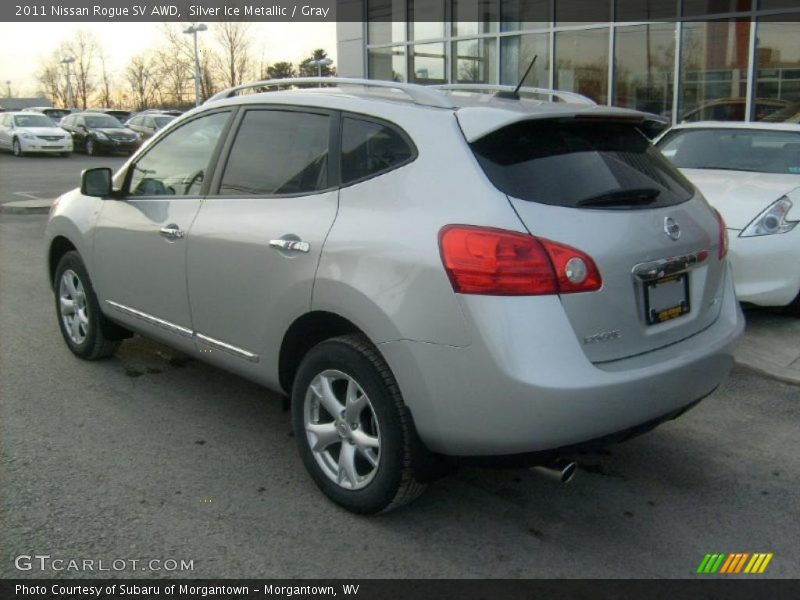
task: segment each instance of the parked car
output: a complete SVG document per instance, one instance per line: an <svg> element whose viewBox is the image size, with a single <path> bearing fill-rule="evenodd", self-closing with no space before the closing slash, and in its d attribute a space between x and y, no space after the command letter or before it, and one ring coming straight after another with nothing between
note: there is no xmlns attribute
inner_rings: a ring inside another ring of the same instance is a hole
<svg viewBox="0 0 800 600"><path fill-rule="evenodd" d="M60 126L71 134L75 148L82 150L89 155L94 155L102 152L123 153L132 154L138 147L141 141L139 134L127 128L115 118L111 116L94 112L87 112L68 115L62 121Z"/></svg>
<svg viewBox="0 0 800 600"><path fill-rule="evenodd" d="M20 157L28 153L57 153L68 157L73 148L72 139L68 133L54 124L51 119L41 113L21 112L5 112L0 115L0 149L10 150L14 155Z"/></svg>
<svg viewBox="0 0 800 600"><path fill-rule="evenodd" d="M734 97L726 98L705 102L683 114L680 121L686 123L704 121L727 121L739 122L747 120L746 109L746 97ZM755 111L754 120L759 121L765 119L775 112L783 109L790 103L784 100L767 98L754 98Z"/></svg>
<svg viewBox="0 0 800 600"><path fill-rule="evenodd" d="M43 114L50 118L56 125L66 116L74 112L70 109L65 108L41 107L30 107L22 110L25 112L35 112Z"/></svg>
<svg viewBox="0 0 800 600"><path fill-rule="evenodd" d="M168 124L175 120L175 116L159 113L152 114L141 114L133 117L125 123L126 127L138 133L144 141L148 139Z"/></svg>
<svg viewBox="0 0 800 600"><path fill-rule="evenodd" d="M84 112L100 113L105 114L111 116L124 123L126 121L132 116L132 112L127 110L108 108L87 108Z"/></svg>
<svg viewBox="0 0 800 600"><path fill-rule="evenodd" d="M175 116L175 117L180 116L185 112L180 110L174 109L146 109L135 114L134 116L151 115L157 114Z"/></svg>
<svg viewBox="0 0 800 600"><path fill-rule="evenodd" d="M388 510L414 498L452 457L476 456L550 466L587 445L624 440L683 413L717 387L733 365L729 346L743 330L743 316L734 295L723 222L692 185L639 133L642 113L597 105L572 93L570 103L515 99L510 87L484 86L487 91L466 93L391 82L362 81L363 92L351 94L353 80L323 79L331 88L235 95L238 87L216 96L157 135L114 175L107 168L85 170L80 188L58 198L46 227L48 254L58 324L69 349L84 360L109 356L133 330L291 396L293 428L303 462L316 484L330 499L359 514ZM313 79L258 82L255 87L316 83ZM557 463L558 476L567 478L575 463Z"/></svg>
<svg viewBox="0 0 800 600"><path fill-rule="evenodd" d="M658 147L699 189L708 200L725 218L731 238L731 259L737 295L741 301L763 306L783 306L800 315L800 228L796 228L800 215L800 126L791 124L755 123L700 123L676 126L657 141Z"/></svg>
<svg viewBox="0 0 800 600"><path fill-rule="evenodd" d="M800 102L796 102L791 104L772 113L762 119L763 122L784 123L800 123Z"/></svg>

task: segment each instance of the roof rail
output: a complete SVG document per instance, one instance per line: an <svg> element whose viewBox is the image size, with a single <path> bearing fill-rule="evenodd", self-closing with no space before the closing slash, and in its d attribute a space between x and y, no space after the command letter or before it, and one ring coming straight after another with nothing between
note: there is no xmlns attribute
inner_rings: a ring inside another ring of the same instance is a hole
<svg viewBox="0 0 800 600"><path fill-rule="evenodd" d="M348 85L377 88L395 89L405 93L415 104L443 108L455 108L445 95L430 86L375 80L352 78L326 77L304 77L300 78L272 79L244 84L232 87L216 94L209 98L206 103L213 102L235 96L237 92L248 89L315 84L322 85Z"/></svg>
<svg viewBox="0 0 800 600"><path fill-rule="evenodd" d="M558 98L565 102L595 106L596 102L585 96L578 93L544 88L532 87L520 87L519 93L534 95L544 95ZM446 91L500 92L513 92L516 88L510 85L499 85L475 83L468 83L466 84L446 84L430 86L436 89Z"/></svg>

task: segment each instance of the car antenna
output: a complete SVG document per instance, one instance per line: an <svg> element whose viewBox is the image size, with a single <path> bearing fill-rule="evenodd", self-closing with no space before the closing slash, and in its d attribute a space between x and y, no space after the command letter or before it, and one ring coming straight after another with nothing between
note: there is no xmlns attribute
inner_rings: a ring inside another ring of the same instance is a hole
<svg viewBox="0 0 800 600"><path fill-rule="evenodd" d="M533 58L518 84L513 91L498 91L495 95L496 97L501 98L517 100L520 100L519 90L520 90L522 86L524 81L533 67L538 57L538 54L533 57Z"/></svg>

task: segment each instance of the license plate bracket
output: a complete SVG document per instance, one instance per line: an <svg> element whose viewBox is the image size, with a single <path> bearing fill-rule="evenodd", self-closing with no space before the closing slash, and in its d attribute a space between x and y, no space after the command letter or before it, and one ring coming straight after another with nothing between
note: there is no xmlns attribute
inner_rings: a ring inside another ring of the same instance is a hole
<svg viewBox="0 0 800 600"><path fill-rule="evenodd" d="M672 275L653 281L645 282L644 287L644 300L646 321L648 325L656 325L683 316L691 311L688 274L683 273Z"/></svg>

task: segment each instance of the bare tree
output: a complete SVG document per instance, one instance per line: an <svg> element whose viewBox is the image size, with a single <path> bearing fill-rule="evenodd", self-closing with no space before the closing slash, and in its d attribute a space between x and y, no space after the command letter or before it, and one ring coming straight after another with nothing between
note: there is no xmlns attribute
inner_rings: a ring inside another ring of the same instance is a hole
<svg viewBox="0 0 800 600"><path fill-rule="evenodd" d="M52 57L42 62L37 76L40 87L40 93L50 98L54 105L68 107L68 101L65 74L63 67L60 63L60 59L55 55Z"/></svg>
<svg viewBox="0 0 800 600"><path fill-rule="evenodd" d="M131 99L136 110L143 110L149 107L153 103L158 90L158 73L155 62L152 56L146 53L134 56L129 62L126 69L126 76L131 93Z"/></svg>
<svg viewBox="0 0 800 600"><path fill-rule="evenodd" d="M92 94L95 88L93 77L94 64L97 58L99 48L96 39L93 34L85 30L78 30L73 39L63 46L64 52L75 59L72 72L74 80L75 100L83 108L87 107L89 98Z"/></svg>
<svg viewBox="0 0 800 600"><path fill-rule="evenodd" d="M111 86L111 79L107 67L107 54L103 51L99 51L99 59L101 67L101 83L99 95L99 102L102 107L112 107L113 105Z"/></svg>
<svg viewBox="0 0 800 600"><path fill-rule="evenodd" d="M225 86L235 86L244 82L250 74L252 60L251 51L252 41L249 34L249 23L239 22L223 22L217 24L215 37L221 49L221 54L217 57L216 66L220 73L220 78Z"/></svg>
<svg viewBox="0 0 800 600"><path fill-rule="evenodd" d="M155 58L161 78L161 84L160 92L162 104L180 107L190 104L191 85L191 78L194 72L194 51L191 38L183 34L181 29L170 24L164 24L163 29L164 39L161 45L155 52Z"/></svg>

